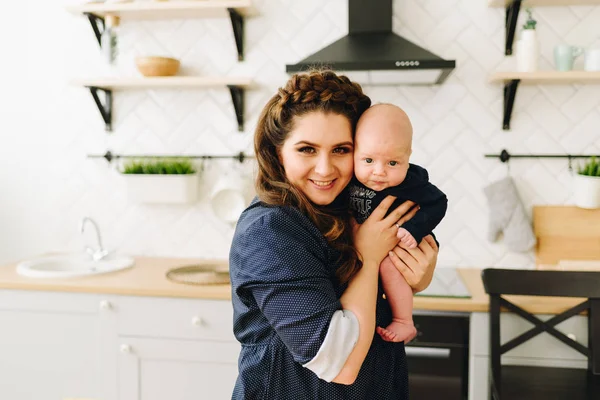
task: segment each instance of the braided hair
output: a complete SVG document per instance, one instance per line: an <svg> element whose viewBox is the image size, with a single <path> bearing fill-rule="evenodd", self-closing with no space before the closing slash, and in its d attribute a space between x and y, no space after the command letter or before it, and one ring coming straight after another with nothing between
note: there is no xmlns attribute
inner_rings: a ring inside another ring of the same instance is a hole
<svg viewBox="0 0 600 400"><path fill-rule="evenodd" d="M360 268L362 264L352 244L352 233L347 195L345 191L338 197L342 198L327 206L319 206L312 203L303 192L289 182L279 158L279 152L294 126L295 119L313 112L331 113L344 116L348 119L354 133L357 121L362 114L371 104L370 98L363 93L361 86L342 75L338 75L330 70L313 70L306 73L299 73L292 76L285 85L267 103L262 111L256 127L254 142L254 149L258 164L258 172L256 182L256 189L258 196L263 203L276 206L292 206L297 208L310 219L324 236L330 246L337 250L339 254L337 276L342 283L346 283Z"/></svg>

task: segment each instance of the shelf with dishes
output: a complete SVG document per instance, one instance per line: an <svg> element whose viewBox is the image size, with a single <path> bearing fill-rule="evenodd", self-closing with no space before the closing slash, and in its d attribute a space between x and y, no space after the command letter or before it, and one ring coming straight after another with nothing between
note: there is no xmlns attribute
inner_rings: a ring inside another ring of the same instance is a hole
<svg viewBox="0 0 600 400"><path fill-rule="evenodd" d="M505 41L505 55L511 55L513 51L513 45L515 34L516 26L520 10L522 5L529 7L560 6L596 5L600 5L600 0L489 0L488 7L504 7L506 11L506 15L505 22L506 26Z"/></svg>
<svg viewBox="0 0 600 400"><path fill-rule="evenodd" d="M588 5L596 5L600 4L600 0L527 0L526 5L531 7L548 6L565 6ZM515 0L489 0L489 7L504 7L516 2Z"/></svg>
<svg viewBox="0 0 600 400"><path fill-rule="evenodd" d="M89 89L100 112L108 131L112 130L112 103L113 91L126 90L165 89L201 89L224 88L229 89L234 107L239 130L242 131L244 126L244 100L245 90L253 86L252 79L243 77L203 76L161 76L159 77L129 77L78 79L73 81L73 85L83 86ZM100 100L99 92L104 93L104 101Z"/></svg>
<svg viewBox="0 0 600 400"><path fill-rule="evenodd" d="M92 2L80 5L67 6L68 11L77 15L85 15L89 20L99 44L101 44L100 38L105 27L105 20L107 16L123 19L140 20L214 18L223 18L230 17L238 54L238 59L243 61L244 53L244 18L255 15L256 11L251 0L205 0L201 1L147 1L143 2L125 1L105 3L99 2Z"/></svg>
<svg viewBox="0 0 600 400"><path fill-rule="evenodd" d="M510 124L514 102L519 84L570 84L579 83L583 84L596 83L600 83L600 71L546 71L524 72L497 72L491 75L489 79L490 83L502 83L504 87L503 129L506 130L510 129Z"/></svg>

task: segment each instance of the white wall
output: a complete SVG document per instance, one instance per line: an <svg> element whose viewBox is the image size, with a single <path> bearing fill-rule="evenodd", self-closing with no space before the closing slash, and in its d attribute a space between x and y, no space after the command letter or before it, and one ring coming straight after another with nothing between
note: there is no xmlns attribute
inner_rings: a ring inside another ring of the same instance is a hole
<svg viewBox="0 0 600 400"><path fill-rule="evenodd" d="M125 21L121 24L120 57L114 71L105 67L87 19L68 14L63 7L72 0L11 2L11 16L0 25L1 61L0 132L0 262L7 262L48 251L77 250L92 237L80 238L78 222L86 214L99 221L107 247L129 254L185 257L226 258L233 230L214 216L206 199L215 180L234 167L251 176L253 163L240 166L228 161L206 163L199 203L188 207L148 206L128 203L124 181L105 161L85 159L88 153L104 153L108 148L117 153L228 154L251 150L253 128L262 105L286 79L285 63L293 63L347 33L347 0L256 0L259 16L246 21L246 60L238 63L229 20ZM440 266L532 266L533 254L510 254L502 243L490 244L485 238L488 208L481 187L506 175L507 167L496 160L484 159L483 154L506 148L513 153L600 153L600 93L598 85L520 86L510 132L502 131L502 87L486 83L488 75L498 69L510 69L515 60L503 57L504 10L489 8L484 0L394 0L394 30L443 57L457 60L457 67L444 85L437 87L365 87L374 101L393 102L407 109L415 127L414 161L428 167L433 182L449 194L450 210L437 232L442 244ZM68 84L71 78L109 74L136 75L134 56L158 54L180 57L184 74L252 76L259 86L246 94L246 131L239 134L227 90L130 91L115 93L114 132L106 135L101 118L88 91ZM535 8L542 48L541 69L552 69L552 46L562 42L585 46L600 45L600 7L577 7ZM511 162L511 170L529 212L533 204L569 204L571 180L566 161L525 159Z"/></svg>

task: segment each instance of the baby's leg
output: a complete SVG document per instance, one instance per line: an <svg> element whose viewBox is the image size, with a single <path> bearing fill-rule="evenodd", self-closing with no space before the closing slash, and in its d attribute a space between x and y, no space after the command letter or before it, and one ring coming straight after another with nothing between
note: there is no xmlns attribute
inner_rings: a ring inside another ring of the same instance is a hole
<svg viewBox="0 0 600 400"><path fill-rule="evenodd" d="M401 273L395 267L389 257L386 257L380 265L380 274L382 281L384 291L391 308L393 318L391 323L385 328L377 327L377 331L384 340L392 342L408 342L416 336L416 330L412 319L413 293L411 288L405 280Z"/></svg>

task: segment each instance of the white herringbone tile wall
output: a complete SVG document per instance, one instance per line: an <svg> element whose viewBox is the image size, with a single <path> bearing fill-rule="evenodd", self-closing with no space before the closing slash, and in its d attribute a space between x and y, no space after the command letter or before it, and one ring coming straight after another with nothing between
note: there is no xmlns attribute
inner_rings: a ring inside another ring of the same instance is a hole
<svg viewBox="0 0 600 400"><path fill-rule="evenodd" d="M194 206L149 206L129 203L122 177L103 160L90 160L85 155L110 150L121 153L231 154L252 149L253 128L264 102L286 81L285 64L295 62L347 33L347 0L255 0L259 15L246 21L245 61L238 63L229 19L121 22L118 61L113 69L106 68L87 19L68 14L63 7L75 1L30 0L14 4L13 16L0 29L0 42L4 51L0 75L2 80L0 144L0 261L6 262L50 251L78 250L93 237L81 237L77 223L85 215L95 218L101 226L106 246L126 254L182 257L227 258L233 228L214 216L207 200L213 183L233 168L251 178L254 169L252 162L213 161L205 163L199 201ZM457 67L446 82L440 87L364 87L375 102L392 102L405 108L415 124L414 161L428 168L433 181L450 196L449 214L436 231L442 244L439 266L533 266L533 254L510 254L501 242L493 244L486 240L488 207L481 188L508 173L506 165L482 155L504 149L521 153L600 153L600 89L599 85L520 86L510 132L502 131L502 87L487 83L488 75L498 69L511 69L515 60L503 56L504 11L487 7L487 0L394 0L394 31L445 58L456 59ZM115 93L114 132L106 135L101 118L87 90L69 85L69 80L80 77L137 75L133 61L136 55L167 55L182 59L182 74L248 76L256 80L257 88L246 93L246 131L238 133L228 90L126 91ZM542 53L541 69L552 69L552 46L559 43L600 47L600 6L535 8ZM566 161L525 159L511 162L510 168L528 212L534 204L569 204L571 200L571 178Z"/></svg>

